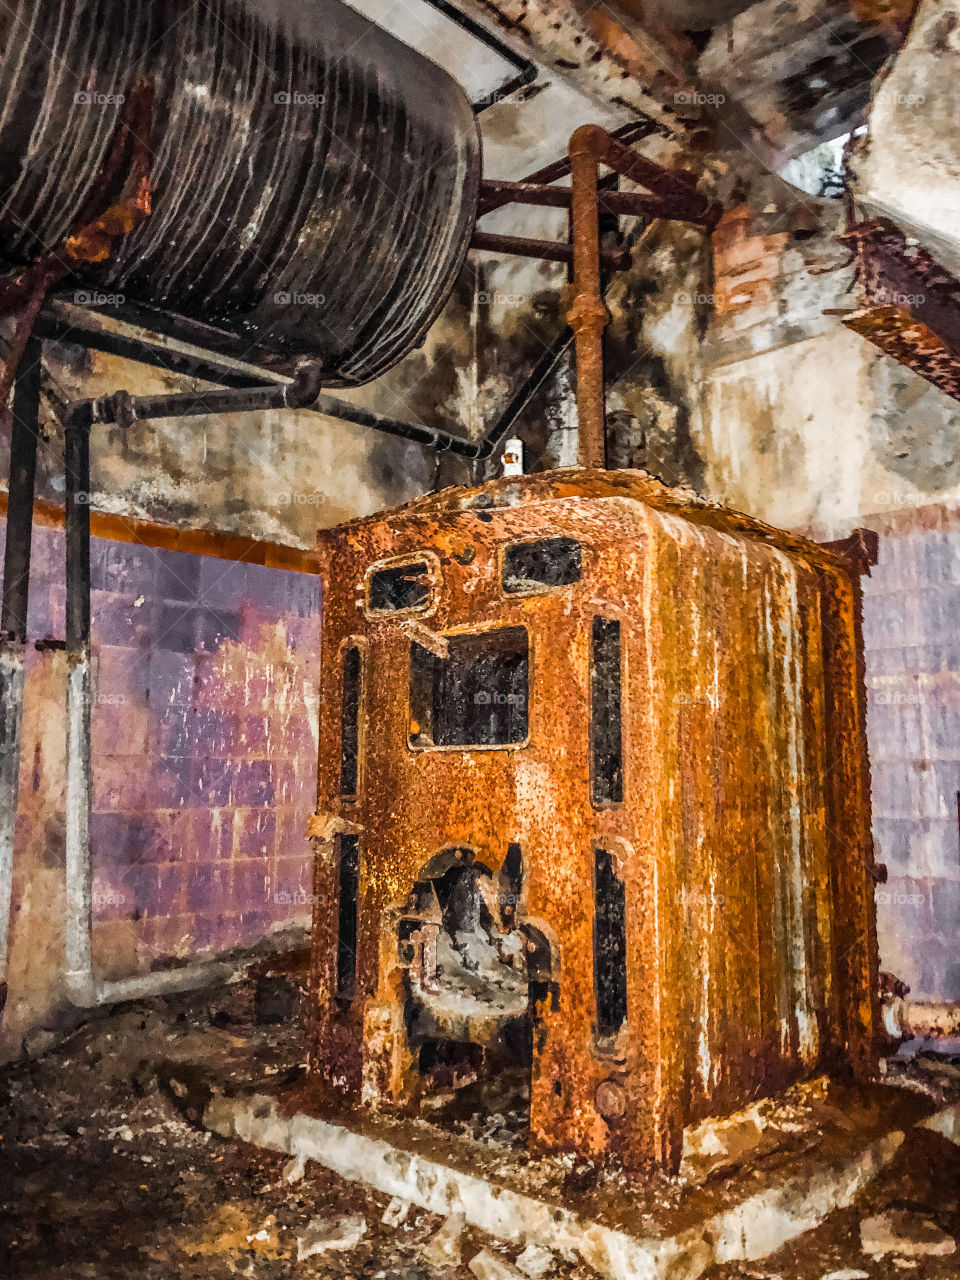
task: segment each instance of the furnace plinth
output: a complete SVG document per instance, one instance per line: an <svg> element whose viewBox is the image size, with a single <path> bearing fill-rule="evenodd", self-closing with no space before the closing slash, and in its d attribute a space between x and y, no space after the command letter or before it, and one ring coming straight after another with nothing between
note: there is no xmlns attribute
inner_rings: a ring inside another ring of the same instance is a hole
<svg viewBox="0 0 960 1280"><path fill-rule="evenodd" d="M530 1143L534 1149L617 1153L630 1162L677 1166L683 1128L822 1071L865 1077L873 1070L877 988L869 802L859 650L859 579L843 557L661 485L643 473L569 470L451 490L320 535L326 584L315 866L313 1072L352 1099L415 1111L439 1093L499 1075L527 1081Z"/></svg>

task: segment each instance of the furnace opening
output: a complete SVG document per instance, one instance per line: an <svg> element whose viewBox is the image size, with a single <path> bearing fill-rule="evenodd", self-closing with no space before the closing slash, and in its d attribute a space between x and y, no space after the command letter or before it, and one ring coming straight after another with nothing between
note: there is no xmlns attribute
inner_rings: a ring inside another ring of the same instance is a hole
<svg viewBox="0 0 960 1280"><path fill-rule="evenodd" d="M430 598L432 583L429 567L425 561L392 566L372 572L368 581L368 609L371 614L417 611L425 610Z"/></svg>
<svg viewBox="0 0 960 1280"><path fill-rule="evenodd" d="M556 587L570 585L580 581L582 573L582 559L581 546L574 538L558 537L511 545L505 549L503 557L502 582L505 591L512 593L530 592L542 587Z"/></svg>
<svg viewBox="0 0 960 1280"><path fill-rule="evenodd" d="M443 747L516 745L525 741L528 731L529 646L527 632L522 626L447 638L448 654L445 658L412 641L410 653L410 745L416 747Z"/></svg>
<svg viewBox="0 0 960 1280"><path fill-rule="evenodd" d="M529 1123L530 1082L537 1003L548 994L551 965L550 948L538 931L519 919L524 864L519 844L511 844L497 875L466 846L445 850L424 867L399 928L400 957L404 968L404 1020L416 1078L411 1096L421 1113L446 1126L476 1128L495 1118L502 1137L514 1145L525 1141Z"/></svg>

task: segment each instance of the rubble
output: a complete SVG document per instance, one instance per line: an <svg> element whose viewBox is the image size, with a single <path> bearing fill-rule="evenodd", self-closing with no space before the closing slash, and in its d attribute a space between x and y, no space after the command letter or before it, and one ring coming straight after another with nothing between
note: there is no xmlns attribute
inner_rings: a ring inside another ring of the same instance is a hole
<svg viewBox="0 0 960 1280"><path fill-rule="evenodd" d="M557 1206L605 1185L595 1166L557 1159L554 1191L545 1200L519 1199L503 1186L489 1200L484 1224L449 1216L459 1186L472 1210L478 1208L479 1178L451 1181L430 1204L411 1207L414 1185L426 1186L430 1165L408 1166L412 1182L376 1192L301 1152L259 1149L202 1132L188 1114L206 1090L208 1111L236 1101L212 1088L239 1095L257 1081L282 1079L299 1059L299 1024L267 1029L235 1022L227 1041L202 1004L183 997L120 1010L85 1026L40 1061L24 1061L0 1073L0 1213L9 1225L0 1246L0 1273L24 1280L127 1280L133 1270L141 1280L168 1280L171 1275L213 1280L254 1269L255 1280L307 1280L310 1266L322 1267L323 1280L357 1280L385 1273L386 1280L478 1280L465 1261L485 1252L526 1280L597 1280L598 1272L568 1238L569 1211L556 1221ZM863 1269L858 1230L860 1219L886 1212L899 1199L909 1199L945 1227L958 1230L956 1186L960 1185L960 1149L953 1140L953 1113L941 1110L925 1129L913 1129L890 1168L847 1209L837 1210L819 1231L792 1240L755 1275L797 1280ZM298 1241L317 1212L331 1222L359 1216L367 1226L352 1251L330 1248L298 1264ZM955 1280L955 1256L922 1257L923 1280ZM662 1264L671 1278L696 1274L707 1258L690 1250ZM471 1137L475 1175L485 1150L492 1165L523 1158ZM800 1269L784 1262L824 1233L832 1242ZM709 1271L710 1280L744 1280L743 1264L731 1261ZM672 1204L683 1189L663 1181L655 1199ZM622 1174L608 1182L611 1195L633 1195ZM901 1257L886 1263L909 1276L915 1258ZM737 1218L728 1214L722 1239L736 1241ZM371 1148L361 1145L351 1155L370 1169ZM904 1064L917 1083L929 1087L927 1075L914 1064ZM500 1254L496 1242L517 1225L509 1251ZM787 1106L777 1123L792 1124L802 1112ZM815 1151L805 1165L808 1182L819 1168ZM184 1099L170 1085L174 1079L188 1087ZM158 1082L144 1095L138 1081Z"/></svg>
<svg viewBox="0 0 960 1280"><path fill-rule="evenodd" d="M931 1218L915 1212L891 1209L886 1212L864 1220L860 1229L862 1251L870 1255L881 1257L891 1253L909 1256L946 1256L954 1253L957 1247L956 1240L941 1229Z"/></svg>
<svg viewBox="0 0 960 1280"><path fill-rule="evenodd" d="M556 1263L553 1253L545 1247L531 1244L526 1247L516 1259L516 1267L531 1280L538 1280L549 1273Z"/></svg>
<svg viewBox="0 0 960 1280"><path fill-rule="evenodd" d="M472 1258L468 1265L470 1270L478 1280L521 1280L522 1273L514 1266L488 1249L484 1249Z"/></svg>
<svg viewBox="0 0 960 1280"><path fill-rule="evenodd" d="M459 1266L462 1259L461 1241L466 1225L465 1216L459 1212L450 1215L441 1227L425 1246L422 1251L425 1259L436 1266Z"/></svg>
<svg viewBox="0 0 960 1280"><path fill-rule="evenodd" d="M354 1249L366 1233L367 1227L365 1219L359 1215L345 1215L337 1217L316 1216L310 1220L303 1235L297 1235L297 1260L302 1261L317 1254L328 1252L345 1252Z"/></svg>
<svg viewBox="0 0 960 1280"><path fill-rule="evenodd" d="M284 1182L288 1184L294 1184L299 1182L303 1179L305 1172L305 1163L302 1157L298 1155L292 1158L284 1167L282 1171L282 1177Z"/></svg>
<svg viewBox="0 0 960 1280"><path fill-rule="evenodd" d="M390 1202L381 1219L384 1225L394 1228L401 1225L408 1217L411 1206L410 1202L395 1196Z"/></svg>

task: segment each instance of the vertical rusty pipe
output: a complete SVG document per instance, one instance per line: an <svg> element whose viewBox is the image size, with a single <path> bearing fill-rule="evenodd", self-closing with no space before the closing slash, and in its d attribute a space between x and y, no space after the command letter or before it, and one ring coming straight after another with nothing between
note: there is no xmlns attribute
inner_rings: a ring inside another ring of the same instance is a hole
<svg viewBox="0 0 960 1280"><path fill-rule="evenodd" d="M29 577L37 452L41 374L42 340L31 335L23 350L14 386L7 520L2 599L0 606L0 806L0 1019L6 999L7 981L8 933L12 901L13 851L17 810Z"/></svg>
<svg viewBox="0 0 960 1280"><path fill-rule="evenodd" d="M584 126L574 131L569 144L572 183L571 218L573 237L573 299L567 315L568 322L575 335L576 353L579 462L581 466L604 467L606 458L605 439L605 403L603 367L603 331L610 318L602 296L598 192L599 164L598 137L604 134L594 126Z"/></svg>
<svg viewBox="0 0 960 1280"><path fill-rule="evenodd" d="M93 1003L91 934L92 928L92 869L89 839L89 820L92 802L90 630L91 613L90 584L90 469L89 456L91 416L88 405L83 402L67 414L64 422L66 489L66 641L67 645L66 804L66 985L72 999L81 1003Z"/></svg>

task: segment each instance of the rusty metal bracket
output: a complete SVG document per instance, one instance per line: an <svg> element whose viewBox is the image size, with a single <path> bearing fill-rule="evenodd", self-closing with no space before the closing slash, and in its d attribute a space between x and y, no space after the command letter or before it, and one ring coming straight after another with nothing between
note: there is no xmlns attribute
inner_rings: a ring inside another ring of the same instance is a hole
<svg viewBox="0 0 960 1280"><path fill-rule="evenodd" d="M926 249L908 238L894 223L884 217L854 224L838 238L851 248L855 265L855 283L864 305L841 316L843 324L953 398L960 399L960 282L938 263Z"/></svg>
<svg viewBox="0 0 960 1280"><path fill-rule="evenodd" d="M876 531L867 528L857 527L845 538L821 543L825 548L845 558L852 566L858 577L870 576L871 568L879 563L879 537Z"/></svg>

